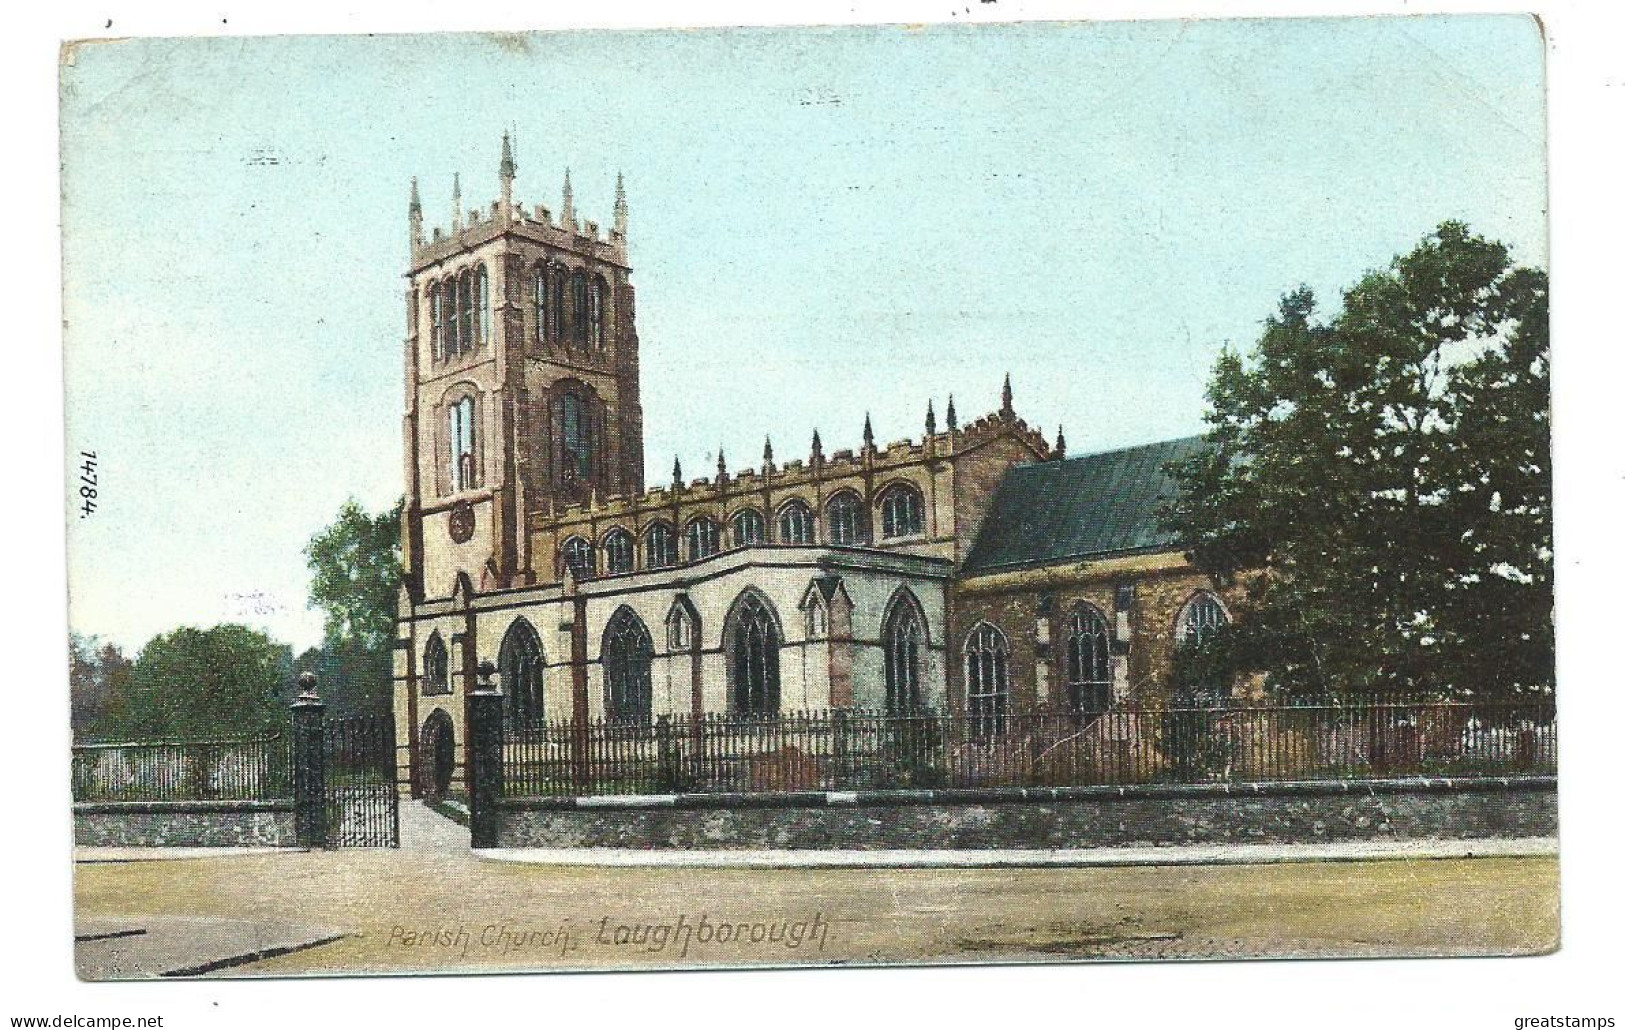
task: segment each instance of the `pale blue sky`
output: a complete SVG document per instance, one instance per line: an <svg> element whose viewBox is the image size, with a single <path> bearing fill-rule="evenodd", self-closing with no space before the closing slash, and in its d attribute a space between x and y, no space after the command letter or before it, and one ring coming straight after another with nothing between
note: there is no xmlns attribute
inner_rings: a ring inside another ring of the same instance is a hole
<svg viewBox="0 0 1625 1030"><path fill-rule="evenodd" d="M494 200L500 132L517 132L518 199L558 209L563 168L570 166L580 213L608 225L616 170L628 178L650 483L664 482L676 453L691 476L707 474L722 444L733 468L756 465L767 433L782 461L802 454L816 425L829 449L855 446L866 410L882 442L920 434L926 399L953 395L964 419L995 408L1003 372L1013 375L1017 410L1049 432L1064 422L1073 453L1199 431L1204 379L1222 343L1248 344L1282 292L1306 281L1326 300L1449 217L1510 243L1518 261L1546 263L1542 40L1528 18L1442 18L1202 22L507 36L228 38L88 45L64 72L63 119L67 449L99 452L102 505L89 520L68 509L72 625L134 647L171 626L245 620L301 647L319 639L320 615L306 609L302 545L350 495L377 509L399 496L407 181L419 176L429 225L449 223L452 172L461 171L466 205Z"/></svg>

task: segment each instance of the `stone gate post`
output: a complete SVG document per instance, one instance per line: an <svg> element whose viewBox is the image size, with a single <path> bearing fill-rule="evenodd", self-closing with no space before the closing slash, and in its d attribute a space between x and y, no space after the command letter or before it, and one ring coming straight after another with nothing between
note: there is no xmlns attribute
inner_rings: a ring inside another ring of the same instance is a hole
<svg viewBox="0 0 1625 1030"><path fill-rule="evenodd" d="M471 846L477 848L496 847L499 842L498 803L504 788L502 706L502 695L495 680L496 668L487 660L479 666L480 684L469 696L470 739L470 824Z"/></svg>
<svg viewBox="0 0 1625 1030"><path fill-rule="evenodd" d="M316 675L307 671L299 676L300 692L291 706L292 733L291 748L295 832L296 844L307 847L324 847L327 837L325 791L324 730L325 705L318 696Z"/></svg>

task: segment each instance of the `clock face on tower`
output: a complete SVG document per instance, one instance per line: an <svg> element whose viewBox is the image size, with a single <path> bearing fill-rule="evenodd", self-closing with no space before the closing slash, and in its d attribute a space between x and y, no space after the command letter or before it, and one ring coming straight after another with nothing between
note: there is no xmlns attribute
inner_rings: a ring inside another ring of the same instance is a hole
<svg viewBox="0 0 1625 1030"><path fill-rule="evenodd" d="M460 501L450 509L448 524L451 538L456 543L465 543L472 537L475 523L475 516L472 504L467 501Z"/></svg>

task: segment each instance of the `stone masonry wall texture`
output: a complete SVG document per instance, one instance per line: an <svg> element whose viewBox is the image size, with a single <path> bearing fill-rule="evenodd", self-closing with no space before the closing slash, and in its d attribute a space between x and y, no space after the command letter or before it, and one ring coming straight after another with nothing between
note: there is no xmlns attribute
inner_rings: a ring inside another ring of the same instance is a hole
<svg viewBox="0 0 1625 1030"><path fill-rule="evenodd" d="M1072 848L1237 843L1317 843L1334 841L1546 837L1557 833L1555 782L1543 780L1476 785L1446 784L1368 786L1286 785L1297 789L1261 789L1230 792L1126 789L1041 800L1019 798L897 804L898 798L861 799L855 804L779 804L581 808L508 802L501 815L500 844L505 847L593 847L731 849L887 849Z"/></svg>
<svg viewBox="0 0 1625 1030"><path fill-rule="evenodd" d="M154 805L77 805L73 814L76 846L191 847L239 847L296 846L292 806L218 807L191 806L164 809Z"/></svg>

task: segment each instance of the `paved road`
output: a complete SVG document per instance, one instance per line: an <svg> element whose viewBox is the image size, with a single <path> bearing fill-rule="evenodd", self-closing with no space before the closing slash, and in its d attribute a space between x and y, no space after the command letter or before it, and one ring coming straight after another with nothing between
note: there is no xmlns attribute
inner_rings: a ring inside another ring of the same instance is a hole
<svg viewBox="0 0 1625 1030"><path fill-rule="evenodd" d="M461 829L411 805L404 805L402 850L238 855L149 862L81 864L75 881L79 918L135 926L165 918L303 928L310 941L336 930L346 935L336 941L221 969L216 975L512 970L843 962L998 960L1017 961L1093 958L1494 954L1544 952L1557 946L1557 860L1539 857L1289 863L1254 866L911 870L562 868L481 860L461 847Z"/></svg>

